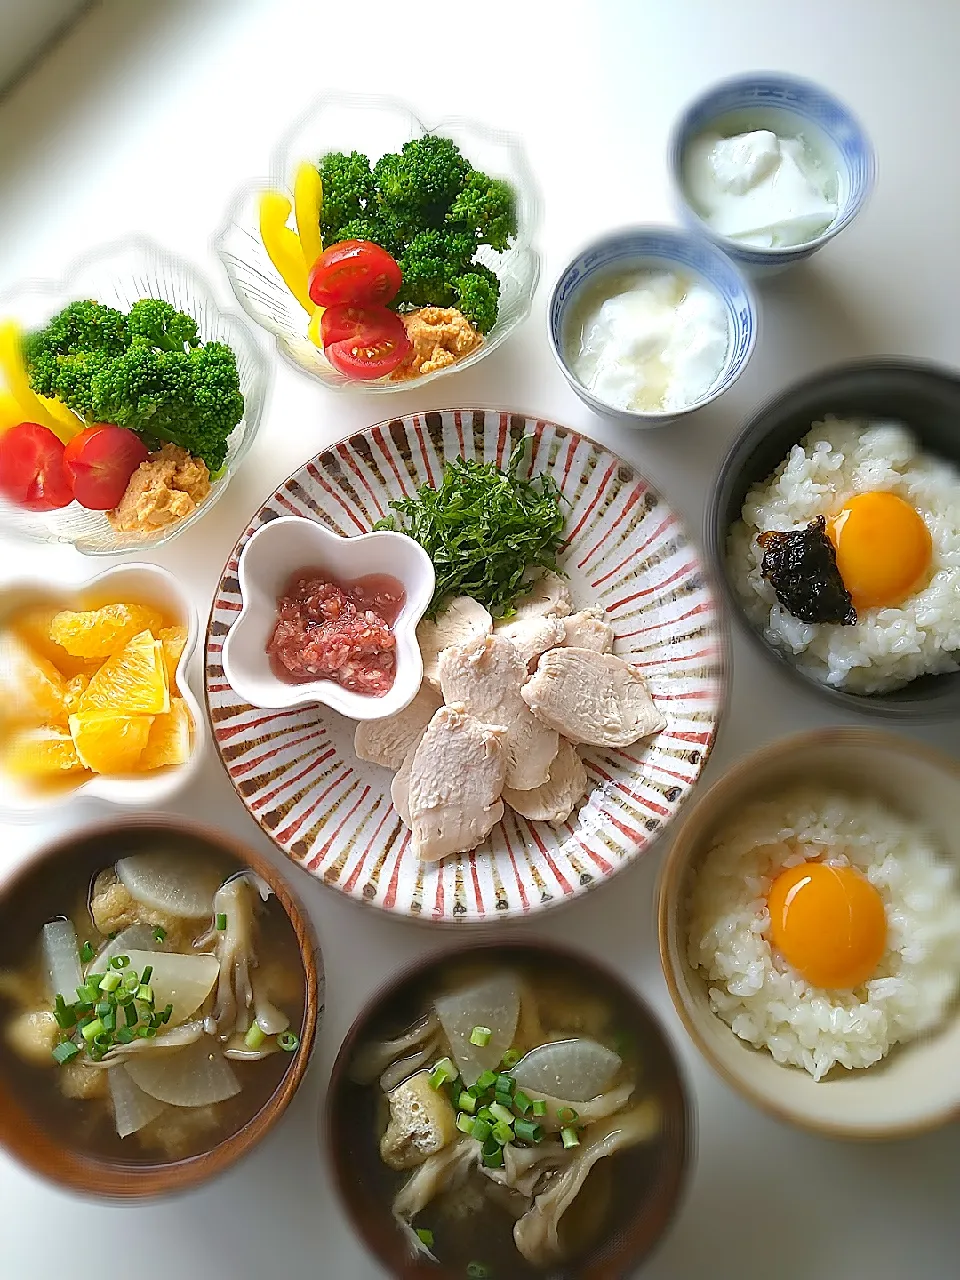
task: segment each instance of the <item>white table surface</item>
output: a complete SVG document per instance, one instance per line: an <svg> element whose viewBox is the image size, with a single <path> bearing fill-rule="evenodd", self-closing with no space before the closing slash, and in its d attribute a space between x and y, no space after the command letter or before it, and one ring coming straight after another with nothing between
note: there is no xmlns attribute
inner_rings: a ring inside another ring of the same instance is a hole
<svg viewBox="0 0 960 1280"><path fill-rule="evenodd" d="M395 396L389 411L481 403L530 410L591 433L640 466L699 531L708 485L736 428L761 400L795 378L840 359L873 353L899 353L957 361L960 182L955 122L960 112L960 8L950 0L806 0L611 0L456 4L332 6L305 0L106 0L0 108L0 291L24 274L53 275L77 252L133 229L146 231L203 267L226 303L233 300L208 244L237 185L263 171L277 136L317 93L332 86L406 96L428 119L455 110L522 133L544 197L544 279L530 320L504 349L457 379ZM879 152L879 188L858 221L808 267L764 286L761 336L750 367L735 389L690 423L639 435L597 419L570 392L548 353L544 317L548 286L579 242L613 224L672 218L664 158L670 124L689 97L722 75L770 66L805 74L838 91L863 118ZM662 1016L687 1066L699 1114L699 1154L682 1212L644 1273L645 1280L945 1280L960 1273L960 1136L955 1128L896 1145L858 1146L806 1136L752 1110L702 1063L673 1013L659 967L651 904L664 842L645 860L572 907L521 925L524 934L567 940L613 963L644 992ZM308 1077L281 1125L248 1160L216 1183L178 1200L138 1208L94 1207L44 1186L0 1155L0 1278L54 1280L123 1258L122 1273L149 1280L179 1276L209 1280L371 1280L383 1274L357 1243L336 1201L316 1136L318 1106L339 1043L365 999L398 965L455 939L365 911L296 873L293 880L317 921L326 958L329 1003ZM274 381L260 436L228 494L206 520L155 558L185 581L204 615L222 565L253 508L298 464L331 441L382 416L386 402L328 393L274 359ZM849 718L790 683L736 634L733 695L707 776L715 778L742 752L788 731ZM212 752L197 782L174 806L270 848L233 793ZM0 576L30 570L78 579L100 567L68 549L24 549L0 545ZM64 810L53 822L3 832L0 865L96 813ZM957 743L955 725L914 730L929 744Z"/></svg>

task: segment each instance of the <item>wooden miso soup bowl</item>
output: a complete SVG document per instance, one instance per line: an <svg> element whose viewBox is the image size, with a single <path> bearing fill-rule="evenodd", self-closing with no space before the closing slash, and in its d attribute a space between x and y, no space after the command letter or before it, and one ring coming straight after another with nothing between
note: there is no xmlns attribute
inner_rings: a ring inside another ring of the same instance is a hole
<svg viewBox="0 0 960 1280"><path fill-rule="evenodd" d="M108 1159L44 1125L38 1118L39 1108L28 1106L4 1071L0 1071L0 1146L29 1170L64 1189L95 1199L137 1201L187 1190L218 1176L250 1152L281 1118L304 1077L323 1010L323 960L309 916L268 859L223 832L180 818L152 814L91 826L48 845L6 872L0 880L0 921L9 922L0 927L0 969L16 968L19 956L10 952L8 936L19 932L13 923L41 886L50 910L46 920L67 911L72 903L58 900L57 889L71 861L84 860L94 871L111 867L121 856L134 852L143 838L183 838L208 848L213 855L254 872L269 885L292 927L305 979L301 1026L292 1025L301 1042L268 1100L236 1131L214 1140L210 1148L183 1159L165 1160L159 1153L153 1163ZM36 925L37 936L44 920Z"/></svg>
<svg viewBox="0 0 960 1280"><path fill-rule="evenodd" d="M590 1248L567 1263L554 1263L543 1273L553 1280L622 1280L647 1258L665 1234L679 1205L695 1150L695 1115L678 1057L652 1011L627 982L587 955L540 940L517 942L478 942L441 951L405 969L374 996L356 1019L342 1044L331 1073L321 1131L340 1198L361 1240L393 1277L403 1280L463 1280L464 1269L413 1256L389 1209L392 1193L384 1194L385 1167L380 1164L372 1098L377 1085L359 1085L350 1078L350 1067L358 1046L377 1034L395 1034L400 1030L417 994L439 986L453 966L470 965L486 971L546 962L554 979L569 975L621 1008L636 1033L641 1074L635 1100L650 1091L660 1102L662 1122L659 1138L647 1145L644 1163L616 1186L614 1205ZM498 1278L513 1274L498 1266L494 1273Z"/></svg>

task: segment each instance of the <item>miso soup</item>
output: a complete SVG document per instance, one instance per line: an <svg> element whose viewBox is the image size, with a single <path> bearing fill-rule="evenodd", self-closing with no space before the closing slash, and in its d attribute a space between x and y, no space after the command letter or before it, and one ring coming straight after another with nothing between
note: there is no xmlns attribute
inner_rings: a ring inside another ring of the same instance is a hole
<svg viewBox="0 0 960 1280"><path fill-rule="evenodd" d="M26 874L0 938L0 1076L38 1126L63 1146L112 1162L151 1165L188 1158L210 1149L248 1123L269 1100L299 1051L305 1004L305 975L296 936L282 905L254 873L201 840L175 830L132 830L120 857L105 862L102 841L92 838Z"/></svg>

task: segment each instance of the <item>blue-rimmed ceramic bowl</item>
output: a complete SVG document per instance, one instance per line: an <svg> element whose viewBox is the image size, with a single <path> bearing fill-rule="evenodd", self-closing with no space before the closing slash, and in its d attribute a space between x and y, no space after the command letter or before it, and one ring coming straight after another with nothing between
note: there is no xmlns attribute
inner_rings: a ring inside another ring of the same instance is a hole
<svg viewBox="0 0 960 1280"><path fill-rule="evenodd" d="M754 349L758 325L757 305L748 283L732 260L703 237L670 227L649 225L628 228L608 234L584 247L565 268L554 286L548 305L548 334L552 352L572 389L594 412L640 428L656 427L698 410L721 396L741 375ZM614 407L601 400L578 379L569 362L568 329L580 291L591 281L604 274L644 268L683 270L716 291L728 313L729 341L724 365L714 384L701 397L682 408L659 412L640 412Z"/></svg>
<svg viewBox="0 0 960 1280"><path fill-rule="evenodd" d="M806 259L849 225L858 214L874 184L875 160L872 145L858 120L842 102L813 82L779 73L752 73L721 82L690 103L673 130L669 150L669 165L684 219L693 228L705 234L754 275L771 274ZM746 245L713 232L687 197L683 176L684 157L689 143L712 127L723 133L725 120L737 131L749 128L769 128L781 135L794 136L806 130L827 159L836 164L838 208L832 223L818 236L797 246L764 248Z"/></svg>

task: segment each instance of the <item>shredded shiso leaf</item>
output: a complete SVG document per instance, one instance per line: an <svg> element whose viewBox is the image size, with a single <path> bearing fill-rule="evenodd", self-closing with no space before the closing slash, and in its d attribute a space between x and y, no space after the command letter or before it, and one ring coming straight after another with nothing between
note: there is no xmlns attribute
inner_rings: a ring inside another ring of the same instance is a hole
<svg viewBox="0 0 960 1280"><path fill-rule="evenodd" d="M560 504L562 495L551 475L524 476L527 436L515 446L505 471L493 464L458 458L447 460L439 488L423 485L415 496L390 503L397 515L380 520L373 528L403 532L418 542L432 559L436 574L436 588L426 616L434 619L454 596L467 595L485 606L496 617L510 617L516 601L530 590L532 569L560 571L555 558L563 543L564 516Z"/></svg>

